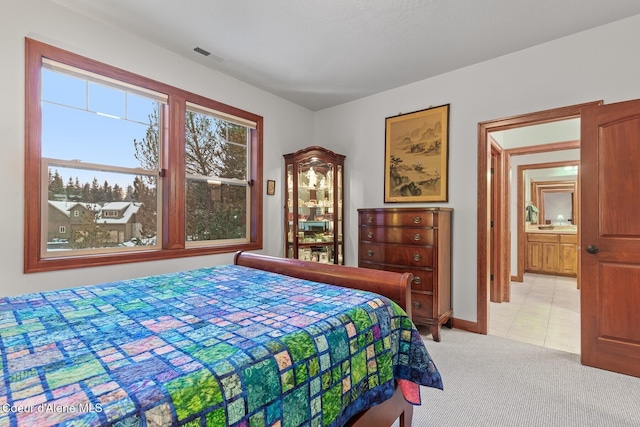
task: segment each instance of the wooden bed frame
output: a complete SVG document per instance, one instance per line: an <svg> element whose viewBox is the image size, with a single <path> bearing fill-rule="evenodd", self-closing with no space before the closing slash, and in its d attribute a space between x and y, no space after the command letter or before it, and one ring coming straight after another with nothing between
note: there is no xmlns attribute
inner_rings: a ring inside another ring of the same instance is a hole
<svg viewBox="0 0 640 427"><path fill-rule="evenodd" d="M409 273L398 273L338 265L274 257L245 252L236 252L234 259L235 264L308 280L368 291L382 295L398 303L407 313L411 318L411 290L410 286L413 276ZM396 388L394 395L384 402L354 416L346 426L353 427L390 427L398 417L400 427L410 427L412 422L413 406L405 400L399 388Z"/></svg>

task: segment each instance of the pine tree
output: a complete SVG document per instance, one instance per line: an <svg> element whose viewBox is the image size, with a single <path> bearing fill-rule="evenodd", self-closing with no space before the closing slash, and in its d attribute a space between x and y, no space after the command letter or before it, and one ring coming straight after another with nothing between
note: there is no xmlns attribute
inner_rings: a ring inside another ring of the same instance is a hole
<svg viewBox="0 0 640 427"><path fill-rule="evenodd" d="M133 201L134 199L133 192L134 194L134 187L131 185L127 185L126 194L125 192L124 199L126 201Z"/></svg>
<svg viewBox="0 0 640 427"><path fill-rule="evenodd" d="M113 190L109 183L105 180L105 181L100 192L100 200L102 203L106 203L114 201L113 200Z"/></svg>
<svg viewBox="0 0 640 427"><path fill-rule="evenodd" d="M70 176L67 182L65 189L67 200L69 200L73 199L74 193L74 182L72 177Z"/></svg>
<svg viewBox="0 0 640 427"><path fill-rule="evenodd" d="M91 185L90 194L90 200L88 200L88 202L93 203L98 203L101 199L101 190L96 177L94 177Z"/></svg>
<svg viewBox="0 0 640 427"><path fill-rule="evenodd" d="M111 234L99 222L99 206L97 205L90 206L90 210L82 213L81 218L81 228L73 231L70 246L75 249L100 248L110 246Z"/></svg>
<svg viewBox="0 0 640 427"><path fill-rule="evenodd" d="M62 178L59 174L57 168L54 174L51 173L51 170L49 170L49 174L48 181L49 179L48 192L48 200L55 200L61 195L65 195L64 183Z"/></svg>
<svg viewBox="0 0 640 427"><path fill-rule="evenodd" d="M151 187L146 185L145 180L141 177L135 177L133 187L132 200L140 205L137 216L137 219L140 224L142 237L150 238L155 237L157 233L156 197L155 184Z"/></svg>
<svg viewBox="0 0 640 427"><path fill-rule="evenodd" d="M112 194L112 200L115 201L121 201L123 200L123 196L124 194L122 188L117 183L113 185Z"/></svg>
<svg viewBox="0 0 640 427"><path fill-rule="evenodd" d="M92 194L91 190L91 186L89 183L85 183L82 187L81 192L81 200L84 202L91 202Z"/></svg>

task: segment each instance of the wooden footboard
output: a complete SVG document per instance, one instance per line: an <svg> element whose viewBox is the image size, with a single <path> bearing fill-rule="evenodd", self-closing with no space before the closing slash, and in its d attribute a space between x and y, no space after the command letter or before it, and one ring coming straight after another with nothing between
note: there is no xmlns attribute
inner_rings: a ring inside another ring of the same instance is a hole
<svg viewBox="0 0 640 427"><path fill-rule="evenodd" d="M351 418L345 427L390 427L399 417L399 427L411 427L413 414L413 406L405 400L399 387L397 387L392 397L384 402L369 409Z"/></svg>
<svg viewBox="0 0 640 427"><path fill-rule="evenodd" d="M338 265L267 256L246 252L236 252L234 259L234 264L254 268L303 279L373 292L384 296L399 304L411 318L411 289L410 285L413 278L411 273L398 273Z"/></svg>

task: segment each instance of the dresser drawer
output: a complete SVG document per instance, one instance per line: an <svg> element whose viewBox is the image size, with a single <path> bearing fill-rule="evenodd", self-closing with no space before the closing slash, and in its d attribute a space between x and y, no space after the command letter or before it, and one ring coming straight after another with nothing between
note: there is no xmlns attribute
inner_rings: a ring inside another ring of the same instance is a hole
<svg viewBox="0 0 640 427"><path fill-rule="evenodd" d="M360 225L375 225L398 226L411 226L432 227L437 224L434 223L434 214L430 212L419 211L413 212L405 212L401 213L390 211L378 212L373 211L369 212L360 212Z"/></svg>
<svg viewBox="0 0 640 427"><path fill-rule="evenodd" d="M558 234L540 234L528 233L527 236L527 242L531 242L555 243L558 242Z"/></svg>
<svg viewBox="0 0 640 427"><path fill-rule="evenodd" d="M572 235L568 234L562 234L560 235L559 236L559 241L560 243L577 244L577 235L575 234Z"/></svg>
<svg viewBox="0 0 640 427"><path fill-rule="evenodd" d="M412 303L412 317L433 318L433 297L432 295L417 293L411 293Z"/></svg>
<svg viewBox="0 0 640 427"><path fill-rule="evenodd" d="M392 267L382 264L380 264L364 261L359 263L359 267L380 270L402 273L411 273L413 276L413 280L411 284L411 289L413 290L428 291L433 292L433 270L429 269L414 269L402 267Z"/></svg>
<svg viewBox="0 0 640 427"><path fill-rule="evenodd" d="M402 265L409 267L434 267L433 256L433 248L426 246L422 247L399 245L380 245L361 242L359 249L359 260L364 261L379 263Z"/></svg>
<svg viewBox="0 0 640 427"><path fill-rule="evenodd" d="M398 228L366 226L361 226L361 240L365 242L380 243L388 243L408 245L433 245L434 241L434 229L430 228Z"/></svg>

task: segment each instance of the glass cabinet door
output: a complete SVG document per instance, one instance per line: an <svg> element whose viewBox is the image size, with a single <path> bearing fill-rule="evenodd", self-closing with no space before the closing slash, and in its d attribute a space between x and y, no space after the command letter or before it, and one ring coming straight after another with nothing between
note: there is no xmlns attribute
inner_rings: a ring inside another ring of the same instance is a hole
<svg viewBox="0 0 640 427"><path fill-rule="evenodd" d="M286 155L287 205L285 210L286 236L285 255L290 258L326 263L343 263L342 232L342 197L341 193L342 189L342 164L344 157L317 147L313 147L290 155Z"/></svg>
<svg viewBox="0 0 640 427"><path fill-rule="evenodd" d="M294 252L294 247L293 243L297 235L295 231L297 227L294 218L294 212L293 185L293 165L288 163L286 170L287 170L286 175L287 175L286 182L286 194L287 200L285 210L285 231L286 235L285 256L288 258L293 258L298 256ZM296 214L295 218L297 218Z"/></svg>

